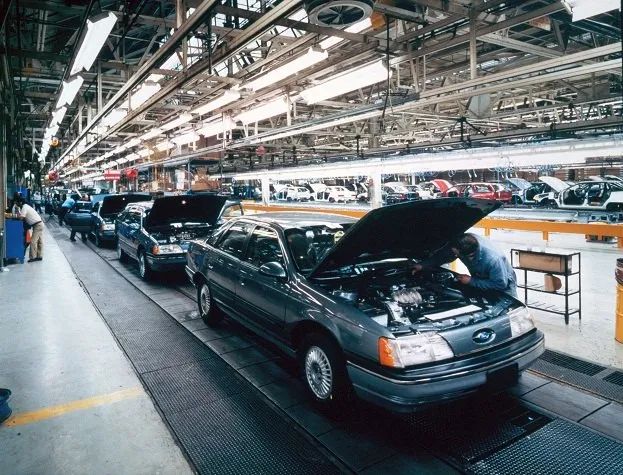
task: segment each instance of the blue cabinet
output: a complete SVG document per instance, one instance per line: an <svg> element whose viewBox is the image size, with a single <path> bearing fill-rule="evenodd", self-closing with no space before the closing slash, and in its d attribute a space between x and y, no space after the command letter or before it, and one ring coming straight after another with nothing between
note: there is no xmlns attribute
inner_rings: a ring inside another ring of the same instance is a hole
<svg viewBox="0 0 623 475"><path fill-rule="evenodd" d="M6 247L6 259L18 259L22 264L24 261L25 252L24 233L24 224L22 220L16 219L6 219L5 223L6 225L5 231Z"/></svg>

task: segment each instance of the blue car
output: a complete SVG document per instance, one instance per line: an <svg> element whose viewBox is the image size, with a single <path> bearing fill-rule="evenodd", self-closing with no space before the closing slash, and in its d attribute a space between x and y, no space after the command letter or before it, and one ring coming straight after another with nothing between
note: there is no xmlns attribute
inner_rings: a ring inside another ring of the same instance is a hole
<svg viewBox="0 0 623 475"><path fill-rule="evenodd" d="M138 261L140 276L147 281L154 272L162 272L183 270L186 263L186 254L191 240L208 238L215 229L231 217L242 216L243 212L241 204L237 201L229 201L227 197L216 195L184 195L162 197L155 200L131 203L119 214L115 222L115 230L117 237L117 253L121 262L130 259Z"/></svg>
<svg viewBox="0 0 623 475"><path fill-rule="evenodd" d="M106 242L115 242L116 238L115 227L115 220L119 214L129 203L149 201L151 198L149 194L143 193L136 193L134 194L113 194L97 195L92 197L92 205L90 226L89 231L93 236L97 247L101 247Z"/></svg>

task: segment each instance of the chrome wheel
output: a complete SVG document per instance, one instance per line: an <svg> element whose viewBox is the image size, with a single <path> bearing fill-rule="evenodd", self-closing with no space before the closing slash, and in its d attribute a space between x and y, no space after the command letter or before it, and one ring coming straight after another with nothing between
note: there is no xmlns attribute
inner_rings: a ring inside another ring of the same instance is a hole
<svg viewBox="0 0 623 475"><path fill-rule="evenodd" d="M305 374L309 387L317 398L324 400L328 399L332 395L333 381L333 374L329 358L323 350L315 345L309 348L305 357Z"/></svg>
<svg viewBox="0 0 623 475"><path fill-rule="evenodd" d="M211 296L210 291L208 286L205 283L201 285L199 303L202 316L205 316L209 314L211 307Z"/></svg>
<svg viewBox="0 0 623 475"><path fill-rule="evenodd" d="M139 272L141 277L144 278L146 273L146 265L144 252L139 255Z"/></svg>

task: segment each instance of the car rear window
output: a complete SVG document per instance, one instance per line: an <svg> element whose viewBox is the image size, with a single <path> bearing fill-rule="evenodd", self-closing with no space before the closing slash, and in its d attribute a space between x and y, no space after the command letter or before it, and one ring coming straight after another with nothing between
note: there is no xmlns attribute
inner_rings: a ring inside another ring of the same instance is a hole
<svg viewBox="0 0 623 475"><path fill-rule="evenodd" d="M351 223L343 223L345 224L325 225L319 225L300 227L289 229L285 231L286 242L297 269L304 274L311 272L327 253L337 242L351 225Z"/></svg>

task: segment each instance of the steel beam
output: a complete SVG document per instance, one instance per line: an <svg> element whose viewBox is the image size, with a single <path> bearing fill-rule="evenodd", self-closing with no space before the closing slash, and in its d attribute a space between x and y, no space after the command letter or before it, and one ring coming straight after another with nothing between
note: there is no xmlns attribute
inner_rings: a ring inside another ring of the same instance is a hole
<svg viewBox="0 0 623 475"><path fill-rule="evenodd" d="M558 50L542 47L508 37L493 33L480 36L479 40L489 43L511 49L528 53L537 56L553 58L561 57L565 54Z"/></svg>

